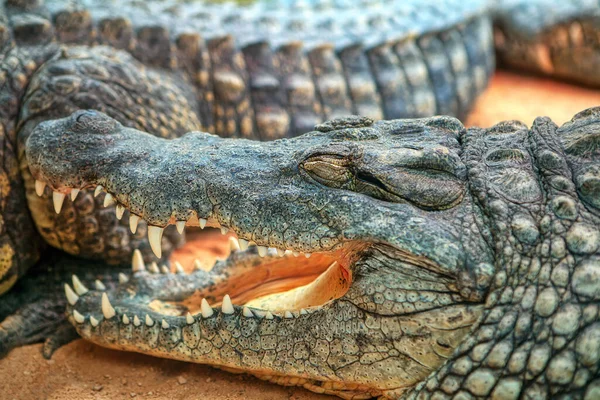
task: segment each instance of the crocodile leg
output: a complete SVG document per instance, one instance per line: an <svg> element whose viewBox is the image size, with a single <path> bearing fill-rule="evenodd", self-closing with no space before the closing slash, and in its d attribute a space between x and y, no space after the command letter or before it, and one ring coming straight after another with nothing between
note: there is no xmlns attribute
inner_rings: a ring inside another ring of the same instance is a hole
<svg viewBox="0 0 600 400"><path fill-rule="evenodd" d="M77 289L82 292L88 287L110 288L115 286L117 275L122 268L107 268L105 263L85 261L56 253L52 253L44 260L31 269L32 273L17 282L14 289L4 295L0 304L0 358L7 354L13 348L27 344L44 341L43 354L48 359L57 348L77 338L76 332L66 320L65 313L66 302L64 292L64 281L77 282ZM98 280L102 283L97 286L94 280ZM79 278L73 278L73 274L78 274Z"/></svg>

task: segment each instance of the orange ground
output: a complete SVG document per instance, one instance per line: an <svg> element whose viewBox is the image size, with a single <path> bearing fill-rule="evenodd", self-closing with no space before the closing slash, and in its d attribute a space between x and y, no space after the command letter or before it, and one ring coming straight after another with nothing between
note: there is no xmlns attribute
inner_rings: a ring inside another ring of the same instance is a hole
<svg viewBox="0 0 600 400"><path fill-rule="evenodd" d="M275 399L326 399L331 397L314 394L298 388L286 388L262 382L249 376L224 373L206 366L153 358L138 354L120 352L104 349L81 340L59 349L51 361L44 360L40 353L40 345L29 346L14 350L4 359L0 361L0 399L123 399L127 398L160 399L192 399L239 400L254 399L260 400ZM559 124L568 120L580 110L600 104L600 91L587 89L546 79L518 76L510 73L500 72L494 77L491 86L478 102L468 121L468 125L490 126L502 120L518 119L529 125L538 114L550 116ZM202 258L208 266L213 264L215 256L225 256L227 243L219 233L213 232L207 235L195 235L185 247L179 250L175 256L186 267L191 266L194 258Z"/></svg>

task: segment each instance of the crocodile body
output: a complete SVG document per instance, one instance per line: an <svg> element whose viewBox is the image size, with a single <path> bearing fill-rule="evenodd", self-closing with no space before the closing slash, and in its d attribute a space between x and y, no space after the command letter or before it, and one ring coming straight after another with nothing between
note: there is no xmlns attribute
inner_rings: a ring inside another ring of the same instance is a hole
<svg viewBox="0 0 600 400"><path fill-rule="evenodd" d="M598 86L598 4L590 1L567 2L559 12L546 12L548 2L506 2L492 8L485 2L417 2L406 4L302 2L259 3L242 6L185 2L70 3L8 0L0 8L1 123L0 172L0 293L7 292L0 301L0 355L16 346L47 338L44 355L73 338L73 330L62 324L65 298L57 299L60 277L69 277L77 267L88 271L66 288L68 318L81 336L105 346L214 365L226 369L251 373L262 379L347 398L436 396L513 398L567 396L590 399L600 396L598 308L600 175L598 110L586 110L560 128L542 117L530 128L512 121L491 128L466 130L456 118L431 116L438 113L464 118L494 69L494 40L501 63ZM184 226L217 227L234 237L232 255L208 272L161 274L154 261L166 260L173 248L181 244ZM134 250L132 275L122 274ZM47 295L33 293L42 281ZM17 282L43 254L42 262ZM45 311L34 318L28 316L42 307Z"/></svg>

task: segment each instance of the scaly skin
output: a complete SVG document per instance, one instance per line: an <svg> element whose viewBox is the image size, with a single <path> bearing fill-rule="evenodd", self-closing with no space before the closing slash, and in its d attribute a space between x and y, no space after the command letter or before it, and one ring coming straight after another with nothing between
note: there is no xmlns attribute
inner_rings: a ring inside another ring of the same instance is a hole
<svg viewBox="0 0 600 400"><path fill-rule="evenodd" d="M163 259L183 240L168 224L181 223L228 227L243 239L258 242L261 256L270 247L315 253L310 262L286 256L289 274L280 262L263 263L243 254L207 276L196 276L180 285L178 279L153 287L156 277L138 275L127 284L141 296L128 304L120 287L114 300L142 314L145 301L166 290L165 298L179 301L196 289L180 310L197 310L200 294L219 304L228 290L237 303L277 313L271 323L281 327L289 309L308 322L289 331L291 338L319 326L343 336L324 337L329 351L340 343L346 355L316 363L325 370L307 370L305 353L277 355L294 367L263 359L263 371L211 351L195 360L248 371L264 378L346 396L399 395L411 388L434 391L448 373L438 368L473 326L491 310L481 305L493 275L509 267L492 244L507 240L491 222L496 209L471 196L484 178L467 181L466 137L456 120L441 119L371 124L370 119L343 119L320 125L318 134L267 145L224 140L201 133L168 143L123 129L123 125L164 138L177 138L189 131L205 130L226 137L267 140L300 135L326 119L353 113L377 119L447 114L463 117L486 85L494 64L490 19L482 2L425 2L361 5L357 14L342 4L285 5L285 13L272 12L260 4L242 8L173 1L66 5L62 1L8 0L0 6L0 97L5 105L0 110L0 291L6 292L40 256L45 243L79 257L120 265L138 247L145 262L155 259L150 250ZM533 70L596 84L597 4L568 3L560 14L547 14L542 1L530 6L505 6L496 13L498 51L506 62L516 63L525 56ZM52 311L27 320L30 313L56 303L54 288L45 296L23 297L1 324L0 352L47 336L61 321ZM591 214L598 206L598 166L585 167L581 160L597 153L594 135L566 152L589 154L570 161L579 196ZM118 136L113 154L105 152L113 143L55 141L59 125L76 138L92 130ZM390 323L422 327L402 332L359 323L390 312ZM112 195L95 197L84 189L75 200L60 200L74 188L92 188L100 183ZM497 159L485 163L493 172L488 181L501 185L518 173L496 175ZM582 216L588 243L595 244L594 217ZM595 279L595 258L588 264L574 256L572 268L583 264L584 275ZM73 335L63 324L45 354ZM87 305L97 307L99 294L74 287ZM247 275L254 264L270 283L260 287ZM309 151L343 141L350 147L334 147L334 157ZM523 376L522 393L538 384L550 391L552 385ZM35 178L50 184L40 197L35 195ZM152 305L155 320L170 309L159 302ZM349 317L349 337L332 321ZM127 218L142 217L136 233L129 233ZM511 202L521 189L529 196L531 187L506 188ZM515 373L497 370L498 390L505 390L502 378ZM190 357L184 347L180 354L160 348L156 354ZM518 153L496 154L518 164ZM371 370L346 361L359 356ZM127 342L127 346L150 351L146 343ZM585 360L582 375L597 374ZM409 133L401 140L389 133L396 129ZM427 351L413 344L425 335ZM360 197L330 195L334 193L357 192ZM463 389L478 393L466 378ZM428 296L414 298L424 284ZM98 147L81 159L87 145ZM181 323L181 318L167 322L169 329ZM426 387L416 385L434 372ZM78 112L92 108L107 115ZM379 283L390 264L389 279ZM393 150L396 145L409 146L399 153ZM585 389L566 388L579 396ZM538 17L521 19L525 11ZM223 179L224 170L236 179ZM148 156L152 164L140 164Z"/></svg>
<svg viewBox="0 0 600 400"><path fill-rule="evenodd" d="M68 318L83 337L104 346L244 371L266 380L348 398L415 398L419 395L485 398L551 397L596 398L600 389L600 321L598 316L600 277L599 143L600 108L583 111L560 129L547 118L537 118L531 129L518 122L505 122L488 129L464 129L458 120L446 117L375 122L362 118L337 119L318 126L316 131L299 137L271 142L236 141L196 132L170 142L124 126L96 111L81 111L68 118L40 123L25 144L32 174L58 191L102 185L120 204L157 227L182 219L190 226L205 218L210 226L223 226L258 248L234 254L210 272L159 275L145 270L139 254L133 264L134 274L114 291L92 291L69 298ZM310 272L320 277L301 284L289 278ZM285 251L312 253L308 260Z"/></svg>

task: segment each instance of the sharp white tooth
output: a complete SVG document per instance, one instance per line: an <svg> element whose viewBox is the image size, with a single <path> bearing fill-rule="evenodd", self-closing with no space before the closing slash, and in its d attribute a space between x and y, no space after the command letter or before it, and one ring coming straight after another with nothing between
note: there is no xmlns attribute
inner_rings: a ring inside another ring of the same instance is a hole
<svg viewBox="0 0 600 400"><path fill-rule="evenodd" d="M295 256L293 257L298 257L300 253L296 251L292 251L292 254Z"/></svg>
<svg viewBox="0 0 600 400"><path fill-rule="evenodd" d="M234 312L234 308L229 295L227 294L226 294L223 299L221 310L224 314L233 314Z"/></svg>
<svg viewBox="0 0 600 400"><path fill-rule="evenodd" d="M122 320L123 324L127 325L131 322L130 321L129 317L125 314L123 314Z"/></svg>
<svg viewBox="0 0 600 400"><path fill-rule="evenodd" d="M161 241L164 229L160 227L156 226L148 225L148 237L151 248L153 252L157 257L157 258L161 258L162 253L161 248Z"/></svg>
<svg viewBox="0 0 600 400"><path fill-rule="evenodd" d="M239 244L240 250L244 251L247 250L249 245L249 241L248 241L244 239L240 239L238 240Z"/></svg>
<svg viewBox="0 0 600 400"><path fill-rule="evenodd" d="M194 262L194 269L196 270L200 270L204 269L202 267L202 262L201 264L200 260L196 259Z"/></svg>
<svg viewBox="0 0 600 400"><path fill-rule="evenodd" d="M113 307L110 302L106 293L103 293L102 296L101 306L103 315L105 319L110 319L116 315L116 313Z"/></svg>
<svg viewBox="0 0 600 400"><path fill-rule="evenodd" d="M194 324L195 320L193 316L188 312L186 316L186 320L187 324L191 325Z"/></svg>
<svg viewBox="0 0 600 400"><path fill-rule="evenodd" d="M229 229L229 228L221 226L220 228L221 234L225 235L226 234L228 233Z"/></svg>
<svg viewBox="0 0 600 400"><path fill-rule="evenodd" d="M208 303L206 299L203 298L201 302L201 309L202 317L204 318L208 318L212 316L214 312L212 308Z"/></svg>
<svg viewBox="0 0 600 400"><path fill-rule="evenodd" d="M182 266L178 261L175 261L175 265L176 273L181 274L185 274L185 271Z"/></svg>
<svg viewBox="0 0 600 400"><path fill-rule="evenodd" d="M117 204L115 208L115 211L117 219L120 220L122 219L125 209L125 207L121 205Z"/></svg>
<svg viewBox="0 0 600 400"><path fill-rule="evenodd" d="M136 315L134 315L133 322L134 326L139 327L141 324L141 322L138 316Z"/></svg>
<svg viewBox="0 0 600 400"><path fill-rule="evenodd" d="M95 189L94 193L94 197L98 197L98 195L105 189L100 185L98 185Z"/></svg>
<svg viewBox="0 0 600 400"><path fill-rule="evenodd" d="M73 316L76 322L80 324L82 324L83 323L85 319L83 315L78 312L77 310L73 310Z"/></svg>
<svg viewBox="0 0 600 400"><path fill-rule="evenodd" d="M243 316L249 318L254 317L254 315L253 313L248 307L244 306L243 309Z"/></svg>
<svg viewBox="0 0 600 400"><path fill-rule="evenodd" d="M167 321L163 319L161 323L162 328L164 329L168 329L170 326Z"/></svg>
<svg viewBox="0 0 600 400"><path fill-rule="evenodd" d="M74 202L78 195L80 191L80 189L77 189L75 188L71 190L70 195L71 201Z"/></svg>
<svg viewBox="0 0 600 400"><path fill-rule="evenodd" d="M274 319L274 318L271 312L269 311L267 311L265 315L265 319L271 320Z"/></svg>
<svg viewBox="0 0 600 400"><path fill-rule="evenodd" d="M95 317L91 316L90 317L90 322L93 327L97 327L99 324L99 319L98 321Z"/></svg>
<svg viewBox="0 0 600 400"><path fill-rule="evenodd" d="M285 254L285 250L277 248L276 250L279 257L283 257Z"/></svg>
<svg viewBox="0 0 600 400"><path fill-rule="evenodd" d="M201 218L199 218L199 225L201 229L204 229L207 223L207 219Z"/></svg>
<svg viewBox="0 0 600 400"><path fill-rule="evenodd" d="M63 193L57 192L53 192L53 203L56 214L59 214L62 208L63 203L66 195Z"/></svg>
<svg viewBox="0 0 600 400"><path fill-rule="evenodd" d="M308 258L310 258L311 254L312 253L305 253L305 257Z"/></svg>
<svg viewBox="0 0 600 400"><path fill-rule="evenodd" d="M179 233L179 234L183 234L185 228L186 222L187 221L177 221L176 224L176 228Z"/></svg>
<svg viewBox="0 0 600 400"><path fill-rule="evenodd" d="M133 253L132 262L132 270L135 274L135 272L144 271L145 269L145 264L140 250L139 249L135 249Z"/></svg>
<svg viewBox="0 0 600 400"><path fill-rule="evenodd" d="M114 204L115 202L112 195L110 193L106 193L103 203L103 206L106 207L107 207Z"/></svg>
<svg viewBox="0 0 600 400"><path fill-rule="evenodd" d="M35 191L37 195L41 197L43 195L45 188L46 184L44 182L37 180L35 182Z"/></svg>
<svg viewBox="0 0 600 400"><path fill-rule="evenodd" d="M293 314L288 310L289 311L285 311L284 316L285 318L289 319L293 318Z"/></svg>
<svg viewBox="0 0 600 400"><path fill-rule="evenodd" d="M259 256L262 257L264 257L267 253L267 247L263 246L257 246Z"/></svg>
<svg viewBox="0 0 600 400"><path fill-rule="evenodd" d="M134 214L129 213L131 214L130 215L129 226L132 233L134 234L136 233L138 224L140 217Z"/></svg>
<svg viewBox="0 0 600 400"><path fill-rule="evenodd" d="M169 274L170 272L169 268L165 265L162 265L161 268L161 272L164 274Z"/></svg>
<svg viewBox="0 0 600 400"><path fill-rule="evenodd" d="M75 305L79 299L79 296L77 296L71 287L66 283L65 282L64 288L66 297L70 305Z"/></svg>
<svg viewBox="0 0 600 400"><path fill-rule="evenodd" d="M146 315L145 320L145 324L148 326L152 326L154 325L154 321L152 319L149 315Z"/></svg>
<svg viewBox="0 0 600 400"><path fill-rule="evenodd" d="M301 315L305 315L308 314L306 310L303 308L301 310L300 308L300 313Z"/></svg>
<svg viewBox="0 0 600 400"><path fill-rule="evenodd" d="M72 275L72 277L73 287L76 293L81 296L88 292L88 288L84 286L76 275Z"/></svg>
<svg viewBox="0 0 600 400"><path fill-rule="evenodd" d="M95 286L96 290L101 291L107 290L104 284L99 280L95 280Z"/></svg>
<svg viewBox="0 0 600 400"><path fill-rule="evenodd" d="M232 236L228 238L230 239L229 240L230 250L232 252L241 250L240 249L240 245L237 238Z"/></svg>
<svg viewBox="0 0 600 400"><path fill-rule="evenodd" d="M150 264L150 267L148 268L151 273L160 273L158 266L155 261Z"/></svg>
<svg viewBox="0 0 600 400"><path fill-rule="evenodd" d="M118 279L120 284L124 284L128 282L129 280L129 279L125 274L121 273L118 274Z"/></svg>

